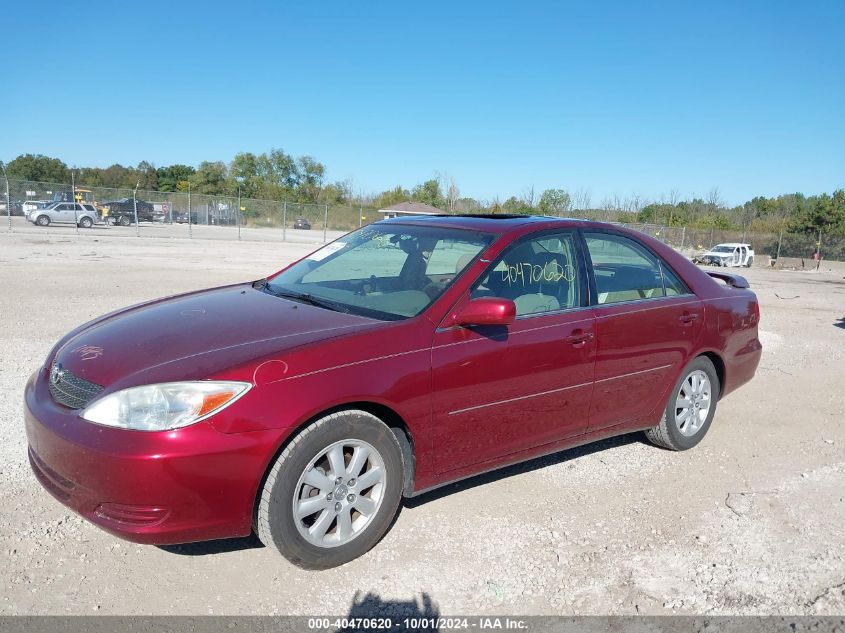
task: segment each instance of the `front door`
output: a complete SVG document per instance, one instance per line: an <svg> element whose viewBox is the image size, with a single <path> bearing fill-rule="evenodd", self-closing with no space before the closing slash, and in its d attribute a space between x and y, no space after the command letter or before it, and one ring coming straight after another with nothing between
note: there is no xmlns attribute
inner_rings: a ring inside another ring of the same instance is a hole
<svg viewBox="0 0 845 633"><path fill-rule="evenodd" d="M436 467L441 474L584 433L587 425L596 345L594 313L587 305L587 286L580 252L573 232L557 233L525 239L507 249L484 273L464 301L486 296L498 296L515 300L518 319L509 327L449 327L436 331L432 353L432 371Z"/></svg>
<svg viewBox="0 0 845 633"><path fill-rule="evenodd" d="M69 223L74 223L74 203L61 203L56 207L51 215L54 216L50 219L54 222Z"/></svg>

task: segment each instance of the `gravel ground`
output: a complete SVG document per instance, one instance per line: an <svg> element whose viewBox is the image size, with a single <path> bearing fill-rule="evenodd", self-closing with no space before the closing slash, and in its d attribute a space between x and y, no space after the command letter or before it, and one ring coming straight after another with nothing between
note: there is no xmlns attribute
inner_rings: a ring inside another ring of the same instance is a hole
<svg viewBox="0 0 845 633"><path fill-rule="evenodd" d="M364 596L394 604L430 601L441 614L840 614L845 612L845 431L840 419L845 405L845 280L841 274L752 269L747 274L761 301L764 356L756 380L722 401L709 435L695 450L679 453L660 450L634 434L565 452L443 489L406 503L392 531L369 554L341 568L324 572L303 572L249 538L167 548L133 545L108 535L69 512L42 490L29 471L21 411L23 385L62 333L96 315L143 300L187 290L260 277L314 248L306 244L137 238L45 230L0 235L0 396L0 472L3 518L0 528L0 614L344 614Z"/></svg>

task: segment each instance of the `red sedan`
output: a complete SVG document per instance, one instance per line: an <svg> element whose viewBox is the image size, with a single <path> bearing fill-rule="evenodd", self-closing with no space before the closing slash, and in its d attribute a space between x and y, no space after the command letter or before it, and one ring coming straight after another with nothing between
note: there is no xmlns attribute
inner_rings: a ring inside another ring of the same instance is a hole
<svg viewBox="0 0 845 633"><path fill-rule="evenodd" d="M161 299L109 314L77 328L59 341L25 388L25 413L31 465L39 481L57 499L107 531L135 542L165 544L256 534L303 568L327 568L349 561L372 548L389 527L403 496L412 496L465 477L613 435L643 430L652 442L668 449L687 450L702 440L714 417L717 401L753 377L760 358L758 302L743 278L723 273L705 273L667 246L639 233L603 223L535 217L499 215L386 220L353 232L266 279Z"/></svg>

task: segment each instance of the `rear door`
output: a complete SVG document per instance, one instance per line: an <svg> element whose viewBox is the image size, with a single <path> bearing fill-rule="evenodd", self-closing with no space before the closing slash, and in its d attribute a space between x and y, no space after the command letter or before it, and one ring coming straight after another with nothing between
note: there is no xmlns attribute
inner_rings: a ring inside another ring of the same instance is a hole
<svg viewBox="0 0 845 633"><path fill-rule="evenodd" d="M588 304L588 288L579 243L573 231L528 237L508 248L481 277L465 300L494 295L514 300L517 307L517 320L508 327L454 327L437 329L432 352L432 375L434 408L436 469L443 473L584 433L587 425L595 355L595 318Z"/></svg>
<svg viewBox="0 0 845 633"><path fill-rule="evenodd" d="M583 234L591 272L591 296L596 316L596 334L598 343L596 351L595 384L589 418L589 430L593 431L618 425L638 423L649 418L655 410L664 406L666 393L680 368L687 362L700 333L703 316L703 304L681 281L673 271L642 243L627 236L610 232L592 231Z"/></svg>

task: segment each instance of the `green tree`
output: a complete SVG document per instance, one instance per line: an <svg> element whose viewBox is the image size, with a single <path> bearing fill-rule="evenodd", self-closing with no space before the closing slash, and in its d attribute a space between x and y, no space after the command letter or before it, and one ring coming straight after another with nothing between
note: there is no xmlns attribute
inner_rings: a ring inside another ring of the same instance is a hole
<svg viewBox="0 0 845 633"><path fill-rule="evenodd" d="M502 212L510 214L532 214L534 211L525 200L522 199L515 196L510 196L501 206Z"/></svg>
<svg viewBox="0 0 845 633"><path fill-rule="evenodd" d="M175 191L186 191L189 179L197 172L193 167L182 164L175 164L157 169L158 183L158 187L160 191L174 192Z"/></svg>
<svg viewBox="0 0 845 633"><path fill-rule="evenodd" d="M418 185L412 190L411 195L412 200L424 203L440 209L446 207L446 200L440 188L439 182L433 178Z"/></svg>
<svg viewBox="0 0 845 633"><path fill-rule="evenodd" d="M562 189L547 189L542 194L539 203L539 210L544 214L562 216L568 214L571 208L571 199L569 193Z"/></svg>
<svg viewBox="0 0 845 633"><path fill-rule="evenodd" d="M135 170L135 183L132 184L133 188L136 183L140 190L158 190L159 187L157 170L153 164L146 161L141 161Z"/></svg>
<svg viewBox="0 0 845 633"><path fill-rule="evenodd" d="M102 186L114 188L121 188L134 187L135 183L131 170L119 164L114 164L101 170L100 175Z"/></svg>
<svg viewBox="0 0 845 633"><path fill-rule="evenodd" d="M199 193L215 195L220 195L226 193L226 187L228 172L226 165L221 161L203 161L198 167L196 171L190 179L193 190Z"/></svg>
<svg viewBox="0 0 845 633"><path fill-rule="evenodd" d="M411 197L411 193L407 190L400 186L396 186L394 189L383 191L374 198L372 204L378 209L383 209L395 204L402 202L409 201Z"/></svg>
<svg viewBox="0 0 845 633"><path fill-rule="evenodd" d="M70 181L70 171L65 163L56 158L52 158L39 154L26 154L16 157L5 166L9 178L42 182L63 183Z"/></svg>
<svg viewBox="0 0 845 633"><path fill-rule="evenodd" d="M318 198L322 188L325 171L325 166L310 156L301 156L297 161L297 165L300 176L300 181L298 191L300 200L306 202L315 202Z"/></svg>
<svg viewBox="0 0 845 633"><path fill-rule="evenodd" d="M819 196L814 196L807 199L807 204L803 205L790 223L790 230L797 232L816 234L820 231L826 233L845 234L845 190L835 190L832 196L826 193Z"/></svg>

